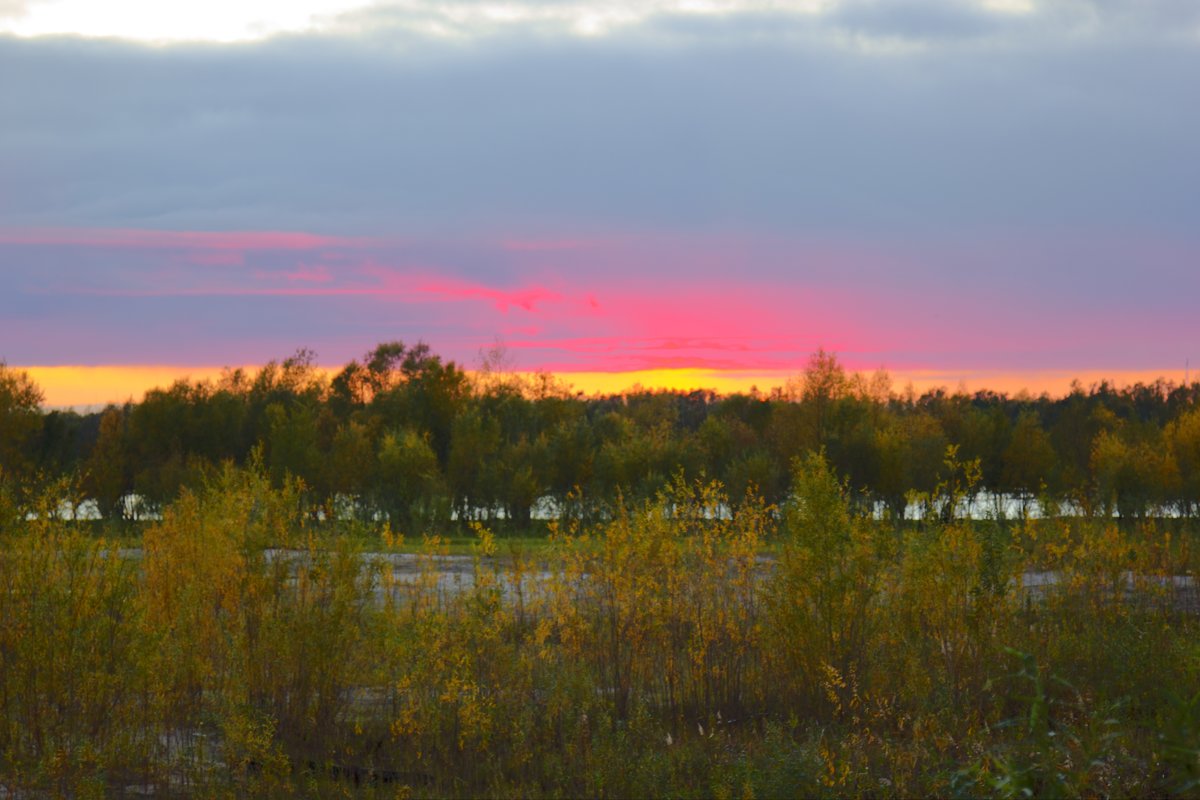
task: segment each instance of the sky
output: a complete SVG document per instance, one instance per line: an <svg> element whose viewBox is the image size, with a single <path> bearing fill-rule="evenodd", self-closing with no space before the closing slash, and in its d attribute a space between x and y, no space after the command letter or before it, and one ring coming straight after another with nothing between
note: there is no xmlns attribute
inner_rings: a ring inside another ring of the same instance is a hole
<svg viewBox="0 0 1200 800"><path fill-rule="evenodd" d="M630 384L732 389L783 384L821 346L853 370L889 369L899 383L1061 391L1071 380L1183 378L1190 360L1200 364L1200 246L1200 4L1191 0L358 0L105 0L0 0L0 361L31 370L54 405L120 401L179 375L211 376L223 365L257 365L308 347L331 369L387 340L421 341L468 368L499 343L516 370L550 370L590 391Z"/></svg>

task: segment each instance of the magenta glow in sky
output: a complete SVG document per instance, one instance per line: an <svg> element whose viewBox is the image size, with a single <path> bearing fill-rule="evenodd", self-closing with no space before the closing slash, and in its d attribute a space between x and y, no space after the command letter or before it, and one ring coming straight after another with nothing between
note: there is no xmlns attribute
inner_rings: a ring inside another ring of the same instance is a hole
<svg viewBox="0 0 1200 800"><path fill-rule="evenodd" d="M385 339L426 340L439 352L467 363L500 338L522 369L599 371L697 367L714 370L797 370L811 350L823 345L859 368L1119 371L1173 368L1200 357L1200 153L1194 76L1200 73L1200 5L1182 0L869 1L672 3L314 3L280 16L267 4L218 8L190 35L147 15L123 29L116 4L102 26L61 3L0 1L0 74L0 357L14 364L246 364L312 347L326 364L343 362Z"/></svg>

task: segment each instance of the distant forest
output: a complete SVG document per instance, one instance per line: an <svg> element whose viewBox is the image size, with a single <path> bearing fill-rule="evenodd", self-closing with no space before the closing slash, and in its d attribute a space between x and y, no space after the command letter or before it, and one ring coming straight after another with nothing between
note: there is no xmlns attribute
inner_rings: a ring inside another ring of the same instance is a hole
<svg viewBox="0 0 1200 800"><path fill-rule="evenodd" d="M932 509L952 481L980 502L1015 497L1022 512L1034 507L1132 519L1153 516L1195 517L1200 511L1200 383L1076 386L1066 397L1012 397L997 393L895 392L888 374L849 375L835 356L819 350L788 386L768 393L721 395L705 391L638 390L615 396L584 397L550 375L518 376L489 365L472 376L426 347L390 341L331 374L317 368L307 350L253 372L229 369L218 382L182 382L149 392L142 401L87 414L41 408L42 394L25 373L0 365L0 502L9 518L24 513L26 500L59 481L78 503L91 499L106 520L128 520L155 513L228 461L241 465L256 459L275 481L300 478L306 514L389 521L396 531L418 534L457 519L479 518L527 527L539 502L562 514L595 515L621 501L653 497L676 477L718 479L734 500L756 493L771 504L784 500L794 459L816 450L845 478L853 503L899 520L914 503Z"/></svg>

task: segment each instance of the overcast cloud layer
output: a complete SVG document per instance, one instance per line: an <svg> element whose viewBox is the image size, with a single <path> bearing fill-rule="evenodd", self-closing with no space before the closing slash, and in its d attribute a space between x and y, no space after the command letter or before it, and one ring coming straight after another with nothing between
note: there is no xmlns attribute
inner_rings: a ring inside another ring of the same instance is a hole
<svg viewBox="0 0 1200 800"><path fill-rule="evenodd" d="M1200 283L1200 104L1200 3L1062 0L1049 3L890 0L796 3L637 4L546 2L400 2L313 16L307 31L235 44L141 42L83 37L0 37L0 356L13 363L99 363L177 360L242 363L311 345L330 361L349 358L382 338L423 338L462 360L499 334L525 350L521 367L625 369L656 365L787 368L818 344L841 347L852 360L894 365L1133 369L1175 365L1194 353ZM188 234L287 230L325 239L291 247L280 241L187 239ZM37 14L37 4L0 0L0 20L14 30Z"/></svg>

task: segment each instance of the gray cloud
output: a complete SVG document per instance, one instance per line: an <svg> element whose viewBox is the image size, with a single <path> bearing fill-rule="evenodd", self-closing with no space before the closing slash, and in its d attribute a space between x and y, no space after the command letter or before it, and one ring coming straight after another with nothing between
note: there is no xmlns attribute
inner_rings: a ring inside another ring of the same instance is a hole
<svg viewBox="0 0 1200 800"><path fill-rule="evenodd" d="M592 0L522 0L504 5L508 15L493 14L496 5L485 0L438 0L434 2L379 2L333 19L332 28L343 33L384 33L403 39L443 39L461 44L511 36L554 38L589 34L631 40L648 37L661 43L700 40L717 45L756 39L833 42L852 49L892 52L897 46L988 42L1018 46L1032 39L1084 40L1177 39L1200 41L1200 5L1191 0L1034 0L1009 7L984 0L834 0L822 6L791 5L765 0L719 3L720 13L702 12L675 0L645 0L599 3Z"/></svg>
<svg viewBox="0 0 1200 800"><path fill-rule="evenodd" d="M1018 14L995 11L966 0L842 0L823 18L822 23L869 36L890 37L920 41L975 39L981 37L1010 35L1029 28L1038 18L1037 14Z"/></svg>
<svg viewBox="0 0 1200 800"><path fill-rule="evenodd" d="M238 228L291 228L350 233L444 233L491 228L707 229L719 226L802 232L942 231L985 227L1130 226L1190 232L1200 206L1194 189L1200 170L1195 150L1200 112L1191 101L1200 48L1176 44L1112 43L1042 44L976 51L953 48L900 57L867 56L827 43L657 47L618 39L566 44L509 37L470 47L376 38L283 38L252 46L148 48L111 42L0 39L0 94L7 102L0 136L0 213L7 224Z"/></svg>
<svg viewBox="0 0 1200 800"><path fill-rule="evenodd" d="M1067 7L1089 15L1099 23L1114 26L1126 25L1133 23L1169 31L1189 27L1195 28L1200 22L1200 6L1190 0L1076 0ZM1043 0L1043 5L1047 10L1055 8L1054 4Z"/></svg>

